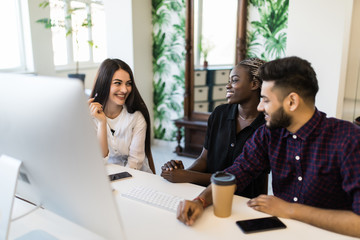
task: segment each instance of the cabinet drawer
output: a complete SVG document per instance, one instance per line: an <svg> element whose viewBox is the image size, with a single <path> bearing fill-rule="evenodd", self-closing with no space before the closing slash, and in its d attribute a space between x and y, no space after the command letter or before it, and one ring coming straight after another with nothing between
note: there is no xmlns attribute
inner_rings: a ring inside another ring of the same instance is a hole
<svg viewBox="0 0 360 240"><path fill-rule="evenodd" d="M230 69L226 70L216 70L214 76L214 83L217 84L224 84L224 85L228 83L230 71Z"/></svg>
<svg viewBox="0 0 360 240"><path fill-rule="evenodd" d="M207 101L208 99L208 87L206 86L204 87L194 87L194 101Z"/></svg>
<svg viewBox="0 0 360 240"><path fill-rule="evenodd" d="M213 86L212 97L213 100L222 100L226 98L226 87L224 86Z"/></svg>
<svg viewBox="0 0 360 240"><path fill-rule="evenodd" d="M209 111L208 106L209 106L208 102L197 102L199 103L194 103L194 111L197 112L207 112Z"/></svg>
<svg viewBox="0 0 360 240"><path fill-rule="evenodd" d="M227 104L227 100L220 100L218 101L214 101L213 104L213 110L218 106L223 104Z"/></svg>
<svg viewBox="0 0 360 240"><path fill-rule="evenodd" d="M206 77L207 71L205 70L197 70L195 71L194 72L194 85L197 86L201 86L206 85Z"/></svg>

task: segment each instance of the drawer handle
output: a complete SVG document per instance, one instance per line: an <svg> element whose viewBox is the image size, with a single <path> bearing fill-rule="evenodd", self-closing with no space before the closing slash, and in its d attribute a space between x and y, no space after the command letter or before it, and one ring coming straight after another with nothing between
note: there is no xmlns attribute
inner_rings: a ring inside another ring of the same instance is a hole
<svg viewBox="0 0 360 240"><path fill-rule="evenodd" d="M221 72L222 76L223 75L227 74L225 72Z"/></svg>
<svg viewBox="0 0 360 240"><path fill-rule="evenodd" d="M219 91L222 91L223 89L224 88L219 88Z"/></svg>
<svg viewBox="0 0 360 240"><path fill-rule="evenodd" d="M200 73L197 73L196 76L200 76Z"/></svg>
<svg viewBox="0 0 360 240"><path fill-rule="evenodd" d="M201 93L201 92L204 90L200 89L197 91Z"/></svg>

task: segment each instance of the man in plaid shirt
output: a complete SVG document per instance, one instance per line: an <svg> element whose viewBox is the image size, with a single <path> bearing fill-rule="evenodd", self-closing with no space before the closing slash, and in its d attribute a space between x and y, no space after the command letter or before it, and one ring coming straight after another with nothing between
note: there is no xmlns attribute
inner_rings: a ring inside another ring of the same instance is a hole
<svg viewBox="0 0 360 240"><path fill-rule="evenodd" d="M274 196L262 195L248 201L248 207L279 217L295 219L328 230L348 235L360 237L360 128L349 122L333 118L327 118L325 113L319 111L315 106L315 97L318 90L318 85L316 74L308 61L295 57L290 57L272 61L265 64L260 68L260 76L263 80L261 93L262 99L257 109L265 114L266 124L258 129L244 147L243 152L226 171L235 175L237 182L237 191L241 191L248 183L265 169L270 167L272 172ZM211 185L192 201L184 201L179 206L177 219L191 226L205 207L212 203Z"/></svg>

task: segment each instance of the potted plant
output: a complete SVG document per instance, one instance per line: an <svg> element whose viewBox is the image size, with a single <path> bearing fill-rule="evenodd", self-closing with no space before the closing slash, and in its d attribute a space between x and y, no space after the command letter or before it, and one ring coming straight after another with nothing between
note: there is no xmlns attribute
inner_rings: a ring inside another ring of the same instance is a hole
<svg viewBox="0 0 360 240"><path fill-rule="evenodd" d="M43 24L46 29L50 29L53 27L57 27L64 28L66 33L66 37L73 36L74 41L75 45L75 50L78 57L80 45L79 44L79 30L82 28L88 28L92 26L91 17L89 14L86 18L84 18L81 24L77 24L74 26L72 26L71 21L71 15L75 13L80 10L84 10L86 8L72 8L66 4L64 7L66 9L65 13L65 20L56 20L49 18L43 18L36 21L38 23ZM75 62L75 73L68 73L68 77L73 78L77 78L83 81L84 83L85 79L85 74L79 73L79 62L78 58ZM49 0L45 0L39 4L39 8L47 8L50 4ZM92 48L94 46L93 41L87 41Z"/></svg>
<svg viewBox="0 0 360 240"><path fill-rule="evenodd" d="M203 58L203 68L207 69L206 68L208 67L208 63L207 58L209 53L214 47L214 45L208 40L204 40L202 36L201 35L200 40L198 45L199 51L200 53Z"/></svg>

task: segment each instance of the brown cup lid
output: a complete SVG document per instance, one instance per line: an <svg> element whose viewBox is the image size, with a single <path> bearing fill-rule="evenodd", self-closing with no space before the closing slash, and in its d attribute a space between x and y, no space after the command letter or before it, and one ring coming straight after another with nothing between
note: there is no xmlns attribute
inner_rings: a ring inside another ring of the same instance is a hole
<svg viewBox="0 0 360 240"><path fill-rule="evenodd" d="M235 176L232 174L223 171L219 171L215 173L211 176L211 182L217 185L228 186L226 185L231 185L235 184Z"/></svg>

